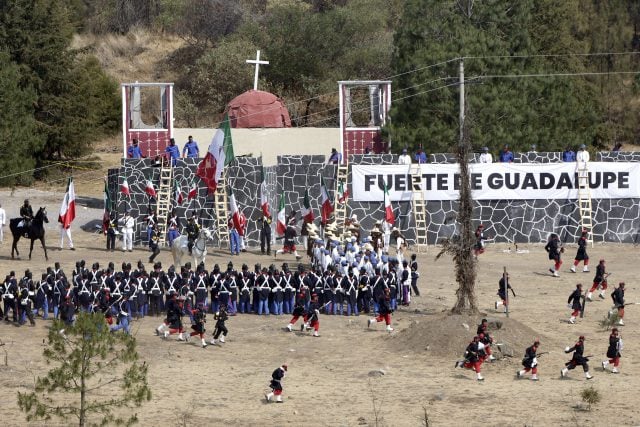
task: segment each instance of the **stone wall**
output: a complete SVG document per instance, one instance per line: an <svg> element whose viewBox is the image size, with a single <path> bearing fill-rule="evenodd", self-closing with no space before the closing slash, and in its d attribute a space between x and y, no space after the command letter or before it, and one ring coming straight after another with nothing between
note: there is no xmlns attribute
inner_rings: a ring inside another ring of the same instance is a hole
<svg viewBox="0 0 640 427"><path fill-rule="evenodd" d="M580 218L575 200L484 200L475 202L474 217L484 224L487 235L499 242L542 242L552 232L558 233L565 242L575 242L579 234ZM287 215L293 210L301 211L305 189L308 189L312 207L319 223L320 177L323 177L333 202L336 166L325 165L326 157L322 155L305 156L295 155L277 156L277 165L263 168L272 214L275 220L280 194L284 195ZM159 169L152 166L150 160L129 160L124 160L121 169L110 170L108 186L121 214L126 207L138 218L135 237L138 244L142 242L145 226L143 219L153 201L144 192L146 180L150 179L158 186ZM597 200L593 199L594 241L603 241L637 243L640 239L640 199ZM237 157L237 162L227 173L239 206L249 220L247 237L250 246L258 246L261 214L259 203L260 158ZM194 179L198 186L198 197L177 208L178 214L184 218L185 213L196 210L206 226L214 226L213 198L195 175L197 160L187 159L179 162L174 174L185 195ZM427 201L428 242L432 244L457 233L456 217L457 201ZM384 217L384 209L381 202L356 202L350 199L348 203L347 215L356 214L363 228L367 230ZM393 207L396 214L396 225L412 243L415 238L411 202L394 202ZM372 155L350 155L349 164L396 164L399 156L390 154ZM561 153L523 153L516 156L516 161L542 163L559 162ZM598 161L640 161L640 153L613 153L603 152L595 154ZM451 154L432 154L429 161L441 163L451 163L456 160ZM119 186L126 176L133 196L126 198L119 193Z"/></svg>

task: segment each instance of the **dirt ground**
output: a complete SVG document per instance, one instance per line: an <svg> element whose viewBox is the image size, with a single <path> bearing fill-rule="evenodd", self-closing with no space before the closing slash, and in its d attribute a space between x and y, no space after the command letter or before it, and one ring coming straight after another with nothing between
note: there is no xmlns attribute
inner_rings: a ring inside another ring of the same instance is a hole
<svg viewBox="0 0 640 427"><path fill-rule="evenodd" d="M551 266L541 244L518 246L527 253L505 253L509 245L489 245L487 252L480 257L477 293L481 315L474 318L448 316L446 312L456 300L451 258L433 261L438 249L431 246L426 254L419 254L421 296L393 315L394 333L385 333L381 324L367 330L366 317L321 316L320 339L298 332L284 332L289 316L240 315L230 318L228 343L203 349L196 344L160 339L152 332L161 319L148 317L132 323L141 356L148 364L153 400L137 410L141 425L344 426L371 425L400 426L424 426L425 410L431 426L464 426L640 425L640 389L639 307L629 304L621 334L625 343L619 376L603 372L599 362L605 357L609 333L599 325L611 305L609 298L588 304L586 316L575 325L568 324L567 297L579 281L589 286L594 275L568 272L575 248L568 248L560 278L552 278L547 270ZM104 253L104 237L79 230L84 221L100 218L100 210L82 209L73 235L77 251L58 251L55 219L60 197L31 192L33 206L49 205L49 241L49 262L45 261L41 248L34 249L33 261L27 261L28 243L20 241L22 259L11 261L9 241L0 244L0 275L14 270L20 275L27 267L38 274L58 260L69 274L76 260L85 259L89 265L97 260L101 264L146 261L149 253L141 247L130 253ZM0 389L4 390L0 410L6 425L56 425L50 422L28 424L16 404L16 391L32 389L34 375L43 375L47 369L41 352L49 321L38 320L35 329L0 323L0 338L6 345L0 348ZM494 335L511 356L483 365L484 382L476 382L473 372L453 368L474 333L479 319L484 316L505 322ZM631 245L597 244L588 251L595 266L599 258L607 258L611 284L626 281L628 302L640 301L636 276L640 249ZM586 381L580 369L572 370L568 379L560 379L560 370L568 359L562 348L573 344L580 334L586 335L585 354L592 355L590 365L594 379ZM537 337L543 342L540 351L550 352L540 358L539 382L514 378L525 348ZM513 298L509 320L493 309L497 285L504 266L508 269L517 297ZM286 361L290 367L284 383L284 404L265 404L264 397L272 370ZM591 385L598 390L603 400L589 412L581 402L580 391ZM272 263L273 259L250 252L233 258L234 264ZM230 258L225 251L215 251L206 258L207 269L215 263L226 265ZM0 200L8 207L24 194L0 193ZM171 262L170 253L165 249L158 258L166 268ZM293 264L293 258L277 259L278 267L284 260ZM210 318L209 333L214 328ZM4 352L9 364L4 366Z"/></svg>

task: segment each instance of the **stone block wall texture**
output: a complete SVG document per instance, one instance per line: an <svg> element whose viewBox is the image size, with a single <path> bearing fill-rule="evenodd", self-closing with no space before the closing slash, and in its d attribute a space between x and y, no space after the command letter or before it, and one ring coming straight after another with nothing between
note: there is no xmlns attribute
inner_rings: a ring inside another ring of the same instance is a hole
<svg viewBox="0 0 640 427"><path fill-rule="evenodd" d="M483 223L487 235L499 242L535 243L546 241L550 232L558 233L564 242L572 243L578 240L580 229L580 220L576 200L493 200L475 202L474 213L477 224ZM332 202L334 197L336 166L326 165L325 155L302 156L298 155L278 156L276 166L264 167L268 195L275 226L280 195L284 196L287 216L293 209L298 212L299 223L305 189L307 188L317 224L320 220L320 176L324 179ZM148 178L158 187L159 171L148 159L125 159L120 169L109 170L108 188L120 214L127 208L138 219L135 236L136 244L144 244L145 228L144 217L155 202L143 191ZM640 199L622 199L600 200L593 199L594 241L602 241L636 243L640 242ZM259 246L261 212L259 204L261 158L239 157L227 173L239 206L248 218L247 240L250 246ZM195 175L198 159L180 160L173 174L185 195L193 182L198 184L198 197L177 207L178 215L184 218L186 213L197 211L206 227L214 227L215 217L213 198ZM457 201L426 201L428 242L432 244L457 233L456 215ZM384 214L382 203L359 202L348 199L347 215L356 214L364 230L371 229L376 220L383 220ZM412 244L415 239L412 202L394 202L393 207L396 214L396 225ZM399 156L390 154L349 155L349 189L351 193L351 164L396 164ZM516 162L548 163L561 161L561 153L522 153L516 155ZM596 161L640 161L640 153L620 152L614 153L596 153ZM455 157L449 153L430 154L429 161L436 163L455 163ZM126 177L133 195L125 198L119 191L119 187Z"/></svg>

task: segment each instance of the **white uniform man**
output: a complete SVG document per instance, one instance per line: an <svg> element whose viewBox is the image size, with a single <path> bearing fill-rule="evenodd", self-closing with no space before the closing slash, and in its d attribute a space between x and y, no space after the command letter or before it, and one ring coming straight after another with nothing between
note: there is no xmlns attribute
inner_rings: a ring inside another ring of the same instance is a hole
<svg viewBox="0 0 640 427"><path fill-rule="evenodd" d="M576 161L578 165L578 169L584 169L586 168L586 164L589 162L590 158L589 153L586 149L586 147L583 143L582 145L580 145L578 153L576 155Z"/></svg>
<svg viewBox="0 0 640 427"><path fill-rule="evenodd" d="M64 224L60 223L60 244L59 248L61 251L64 247L64 243L65 237L66 237L68 241L69 249L73 251L75 250L72 239L71 233L70 224L66 227L65 228Z"/></svg>
<svg viewBox="0 0 640 427"><path fill-rule="evenodd" d="M4 227L6 224L6 213L4 209L0 203L0 242L1 244L4 240Z"/></svg>
<svg viewBox="0 0 640 427"><path fill-rule="evenodd" d="M383 221L382 221L383 243L384 248L382 252L389 253L389 248L391 232L391 224L390 224L385 220Z"/></svg>
<svg viewBox="0 0 640 427"><path fill-rule="evenodd" d="M492 155L489 151L488 146L487 148L486 146L482 148L482 152L479 157L479 163L484 163L491 164L493 161Z"/></svg>
<svg viewBox="0 0 640 427"><path fill-rule="evenodd" d="M403 149L402 152L403 153L400 155L398 160L398 164L403 165L410 165L412 162L411 158L407 153L407 149Z"/></svg>
<svg viewBox="0 0 640 427"><path fill-rule="evenodd" d="M134 218L130 215L129 211L125 211L124 217L122 219L123 228L122 226L123 242L123 246L122 250L132 252L133 244L133 231L135 224Z"/></svg>

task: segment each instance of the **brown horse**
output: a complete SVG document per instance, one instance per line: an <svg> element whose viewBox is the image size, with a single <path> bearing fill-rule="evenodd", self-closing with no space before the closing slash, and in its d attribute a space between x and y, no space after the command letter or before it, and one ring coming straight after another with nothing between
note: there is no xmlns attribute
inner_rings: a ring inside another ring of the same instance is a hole
<svg viewBox="0 0 640 427"><path fill-rule="evenodd" d="M49 222L47 215L46 208L40 207L35 216L28 227L18 225L22 220L22 218L14 218L10 220L10 227L13 237L13 241L11 254L11 258L14 259L14 249L17 256L19 256L19 252L17 247L17 243L20 239L24 235L31 240L29 256L29 261L31 258L35 240L40 240L45 254L45 259L48 260L47 250L45 244L45 233L44 224Z"/></svg>

